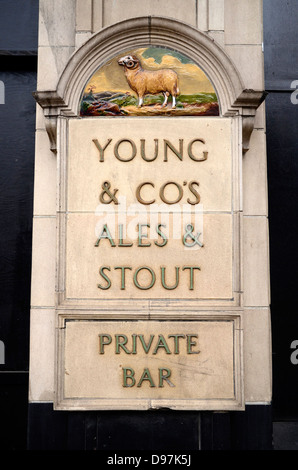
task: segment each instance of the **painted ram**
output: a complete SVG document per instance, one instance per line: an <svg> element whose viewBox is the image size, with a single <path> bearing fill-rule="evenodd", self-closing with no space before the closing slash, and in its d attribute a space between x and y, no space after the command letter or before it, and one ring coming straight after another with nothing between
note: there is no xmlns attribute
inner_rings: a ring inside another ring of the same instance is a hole
<svg viewBox="0 0 298 470"><path fill-rule="evenodd" d="M172 95L172 108L176 108L176 98L179 93L178 82L178 77L176 72L170 69L148 70L144 70L139 59L133 55L128 55L118 60L118 64L124 67L124 72L130 88L136 92L138 96L138 105L140 108L143 104L144 97L146 94L150 94L154 95L162 92L164 96L163 108L167 105L168 97Z"/></svg>

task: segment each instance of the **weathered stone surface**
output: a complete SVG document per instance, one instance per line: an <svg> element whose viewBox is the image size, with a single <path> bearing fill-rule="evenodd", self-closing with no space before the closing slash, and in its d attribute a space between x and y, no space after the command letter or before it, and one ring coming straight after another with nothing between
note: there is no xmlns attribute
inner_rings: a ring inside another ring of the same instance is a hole
<svg viewBox="0 0 298 470"><path fill-rule="evenodd" d="M225 0L225 40L226 44L245 44L249 45L262 43L262 0Z"/></svg>
<svg viewBox="0 0 298 470"><path fill-rule="evenodd" d="M268 306L270 303L269 265L268 232L268 219L265 217L251 216L243 217L243 227L244 231L243 242L243 254L244 260L243 267L244 289L244 305L248 307L251 306Z"/></svg>
<svg viewBox="0 0 298 470"><path fill-rule="evenodd" d="M55 309L35 309L31 309L30 320L30 343L29 398L30 402L39 401L52 401L54 400L55 350Z"/></svg>
<svg viewBox="0 0 298 470"><path fill-rule="evenodd" d="M209 0L208 3L208 29L214 31L220 30L223 31L224 29L224 18L225 0Z"/></svg>
<svg viewBox="0 0 298 470"><path fill-rule="evenodd" d="M44 46L49 47L69 47L74 46L75 32L75 24L76 0L51 0L50 2L47 0L40 0L39 5L40 9L39 22L39 48ZM47 65L46 61L42 60L43 67Z"/></svg>
<svg viewBox="0 0 298 470"><path fill-rule="evenodd" d="M93 0L77 0L76 3L76 31L91 31L92 29L92 6Z"/></svg>
<svg viewBox="0 0 298 470"><path fill-rule="evenodd" d="M256 90L263 90L264 88L263 55L261 45L226 45L225 49L226 51L235 63L240 73L246 88Z"/></svg>
<svg viewBox="0 0 298 470"><path fill-rule="evenodd" d="M49 141L47 132L44 130L37 130L35 144L36 151L35 164L35 171L34 192L40 196L34 199L34 216L56 216L56 193L57 163L56 158L49 148ZM46 191L44 183L45 179L47 182Z"/></svg>
<svg viewBox="0 0 298 470"><path fill-rule="evenodd" d="M166 182L173 181L183 186L184 182L198 181L200 185L196 188L200 195L200 203L204 211L231 211L231 119L209 118L201 118L196 121L185 117L181 119L148 118L142 119L134 118L117 120L105 117L99 120L85 118L81 120L71 120L69 134L68 211L95 211L100 202L99 196L102 191L102 183L108 180L111 184L111 190L118 189L117 197L125 196L127 206L137 202L135 191L139 184L146 182L152 182L156 188L145 186L141 193L146 201L155 199L156 204L164 203L159 196L160 187ZM164 139L169 141L176 150L180 151L180 140L182 140L183 156L181 160L169 147L165 158ZM188 146L195 139L201 139L206 143L196 142L191 146L195 159L203 159L203 152L208 152L207 161L194 161L189 157ZM144 145L145 158L153 159L155 155L154 139L158 139L158 155L153 162L144 161L141 155L141 140L145 140ZM187 199L195 200L186 185L180 204L188 204ZM167 196L170 201L177 199L177 187L169 185ZM112 139L103 154L104 161L100 163L100 153L93 140L97 140L102 148L107 144L109 139ZM115 146L122 160L129 160L134 154L133 144L135 144L136 156L130 161L120 161L115 156ZM117 146L118 141L128 139L134 143L124 142ZM113 203L108 207L117 209Z"/></svg>
<svg viewBox="0 0 298 470"><path fill-rule="evenodd" d="M134 216L129 218L126 225L128 233L122 243L133 245L129 247L119 246L113 247L108 239L97 240L103 229L102 217L97 217L91 214L76 214L68 214L67 222L66 257L66 297L76 299L112 299L123 298L202 299L229 299L233 298L232 255L232 216L227 214L207 214L199 220L203 222L194 233L203 232L199 239L205 246L186 249L182 242L184 228L178 230L176 239L170 238L167 245L162 247L155 245L155 242L162 243L161 238L156 236L155 225L151 221L153 236L150 237L150 231L145 225L151 220ZM178 278L179 284L174 290L164 289L161 280L161 267L165 267L165 283L168 287L175 286ZM107 224L112 235L115 227L115 244L119 245L118 224ZM144 224L142 231L144 237L141 242L143 246L139 246L138 234L136 230L139 223ZM164 221L171 233L177 217L173 216ZM187 266L200 267L193 272L193 287L191 286L190 271ZM137 269L145 267L153 270L154 274L147 269L142 269L136 274ZM103 274L111 280L110 288ZM122 266L131 267L124 272L120 268ZM125 273L125 283L121 280ZM155 278L154 286L149 287ZM166 234L166 228L160 228ZM104 267L110 268L99 272ZM146 243L152 246L146 247ZM179 267L178 273L175 267Z"/></svg>
<svg viewBox="0 0 298 470"><path fill-rule="evenodd" d="M56 217L35 217L33 223L33 244L34 248L32 258L32 269L31 292L31 306L51 306L55 306L55 275L56 253Z"/></svg>
<svg viewBox="0 0 298 470"><path fill-rule="evenodd" d="M71 321L66 323L65 338L65 365L62 388L64 392L64 399L87 400L96 402L98 407L113 407L111 399L118 400L113 405L122 408L133 406L137 408L156 406L159 402L173 408L194 408L202 406L202 400L221 401L224 409L224 402L230 401L239 406L239 365L234 360L234 354L237 347L237 338L234 334L233 322L225 320L212 322L203 320L192 322L117 322Z"/></svg>
<svg viewBox="0 0 298 470"><path fill-rule="evenodd" d="M187 0L187 5L179 0L171 0L171 3L167 0L150 0L150 2L140 2L137 0L118 0L117 4L117 8L113 8L110 1L103 0L103 21L104 27L126 19L142 16L157 15L169 18L174 18L194 26L196 25L196 0ZM99 30L99 25L95 25L95 31Z"/></svg>
<svg viewBox="0 0 298 470"><path fill-rule="evenodd" d="M261 402L270 403L272 399L272 377L271 364L272 360L271 335L270 308L256 308L252 309L246 308L243 316L244 332L244 359L245 379L245 399L247 403L252 402Z"/></svg>
<svg viewBox="0 0 298 470"><path fill-rule="evenodd" d="M268 215L267 178L267 159L265 158L266 152L266 136L264 130L254 130L251 137L250 144L250 149L243 159L243 206L245 215Z"/></svg>

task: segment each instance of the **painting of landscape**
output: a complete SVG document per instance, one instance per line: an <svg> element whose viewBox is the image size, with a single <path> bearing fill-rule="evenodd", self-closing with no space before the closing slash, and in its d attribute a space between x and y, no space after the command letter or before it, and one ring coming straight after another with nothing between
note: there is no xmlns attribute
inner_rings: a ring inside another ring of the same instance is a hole
<svg viewBox="0 0 298 470"><path fill-rule="evenodd" d="M98 69L88 81L83 91L80 103L80 116L188 116L219 116L219 105L216 93L212 84L201 68L186 56L176 51L164 48L151 46L125 52L109 61Z"/></svg>

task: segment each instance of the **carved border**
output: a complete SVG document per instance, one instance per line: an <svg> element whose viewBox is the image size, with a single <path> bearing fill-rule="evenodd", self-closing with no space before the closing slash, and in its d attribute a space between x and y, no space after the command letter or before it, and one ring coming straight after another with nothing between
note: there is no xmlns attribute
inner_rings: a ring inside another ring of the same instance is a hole
<svg viewBox="0 0 298 470"><path fill-rule="evenodd" d="M59 143L58 148L58 183L57 236L56 257L57 261L56 278L56 308L59 314L64 311L79 311L86 310L95 312L108 310L118 319L123 317L139 319L152 315L162 307L165 311L182 309L186 311L197 310L214 310L231 309L240 310L242 306L242 294L243 290L242 279L242 249L241 245L242 235L242 157L239 153L239 147L241 127L241 117L229 118L231 122L231 150L232 154L231 163L231 189L232 207L231 211L232 223L232 297L228 299L213 298L211 299L151 298L124 299L120 297L112 299L96 299L66 298L66 258L67 224L68 209L67 200L68 173L67 169L68 161L68 123L71 118L59 117L58 122ZM115 119L103 117L98 119ZM178 119L183 121L183 117L176 117Z"/></svg>
<svg viewBox="0 0 298 470"><path fill-rule="evenodd" d="M102 320L101 315L96 315L88 316L88 312L74 315L60 315L58 326L58 360L56 364L56 371L55 376L56 384L55 388L56 392L54 404L54 410L145 410L162 408L166 408L174 410L191 410L195 411L206 410L228 410L241 411L245 409L244 392L243 365L243 357L242 348L243 338L242 319L241 314L237 314L230 312L207 314L198 314L195 312L183 313L171 315L171 320L175 320L200 322L216 321L221 322L232 321L234 334L233 341L233 356L234 398L228 399L149 399L146 398L135 400L136 399L70 398L65 398L64 393L65 361L64 351L65 347L65 332L67 320L75 321ZM164 316L163 312L158 312L153 320L164 320Z"/></svg>
<svg viewBox="0 0 298 470"><path fill-rule="evenodd" d="M100 65L122 52L138 47L153 45L160 45L177 50L189 57L200 65L215 87L219 99L222 116L232 116L239 115L243 116L243 152L247 151L249 147L249 140L252 132L256 110L265 98L266 94L261 90L246 90L236 68L226 53L206 34L182 22L172 19L155 16L149 16L126 20L108 27L95 34L72 55L58 82L56 90L38 91L34 93L35 100L43 107L51 150L56 153L57 116L77 116L79 103L82 91L88 80Z"/></svg>
<svg viewBox="0 0 298 470"><path fill-rule="evenodd" d="M190 403L157 403L156 406L168 406L173 409L244 410L243 387L241 306L242 296L242 251L241 247L242 211L241 177L242 173L242 154L248 150L256 112L266 95L263 90L246 90L237 69L226 53L209 36L186 24L172 19L152 16L126 20L106 28L95 34L72 55L59 80L56 89L35 92L34 96L39 105L43 108L51 150L57 154L58 178L59 193L57 211L58 234L57 241L57 308L56 381L55 388L56 394L55 409L136 409L133 403L122 404L93 402L64 401L63 392L64 336L66 319L123 319L136 319L135 314L138 310L138 319L157 320L218 320L233 319L235 326L234 358L235 360L236 400L232 402L214 401ZM99 66L123 51L150 45L162 45L176 50L184 54L200 65L215 87L220 103L221 117L232 117L233 135L233 190L234 232L235 236L234 255L235 302L230 306L219 303L195 305L191 302L172 301L165 310L163 300L133 301L124 304L123 300L113 301L100 305L87 305L83 302L64 303L65 287L65 223L67 171L67 124L68 118L77 116L82 91L87 81ZM146 402L142 409L148 409Z"/></svg>

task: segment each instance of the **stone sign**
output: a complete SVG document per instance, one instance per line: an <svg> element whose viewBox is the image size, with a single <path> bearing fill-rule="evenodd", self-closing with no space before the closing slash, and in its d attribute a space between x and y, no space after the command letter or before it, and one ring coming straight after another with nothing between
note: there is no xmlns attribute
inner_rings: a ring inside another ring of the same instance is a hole
<svg viewBox="0 0 298 470"><path fill-rule="evenodd" d="M239 350L239 338L237 334L239 327L239 320L232 317L228 320L210 319L190 321L97 321L93 320L67 321L65 326L64 349L65 347L64 368L65 378L62 391L64 398L60 406L68 407L68 402L75 398L77 408L88 404L92 407L102 409L111 408L130 409L134 408L143 409L171 405L172 408L181 408L194 409L202 407L216 408L220 405L224 409L234 405L240 389L237 359L234 352Z"/></svg>
<svg viewBox="0 0 298 470"><path fill-rule="evenodd" d="M240 266L238 124L230 117L220 117L216 95L211 84L197 66L180 54L146 49L139 50L149 65L160 59L159 65L145 71L134 50L102 67L87 83L80 102L80 116L59 119L61 141L59 174L58 275L57 279L58 351L56 409L143 409L161 407L180 409L243 409L240 291ZM154 91L153 83L156 78L164 84ZM170 74L172 67L163 68L165 64L176 64L176 71ZM165 84L161 75L166 72L169 82ZM191 70L197 81L194 89L194 77L188 77ZM119 75L119 84L114 76L116 70ZM135 83L144 71L145 77Z"/></svg>
<svg viewBox="0 0 298 470"><path fill-rule="evenodd" d="M231 300L233 296L233 268L232 264L233 232L231 161L231 123L229 119L203 118L196 121L174 119L169 123L162 119L147 118L143 120L69 120L69 145L66 232L66 298L81 299L146 298L224 299ZM153 159L155 144L158 149ZM144 150L146 142L146 161Z"/></svg>

